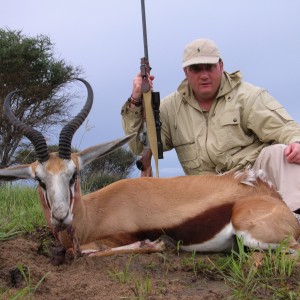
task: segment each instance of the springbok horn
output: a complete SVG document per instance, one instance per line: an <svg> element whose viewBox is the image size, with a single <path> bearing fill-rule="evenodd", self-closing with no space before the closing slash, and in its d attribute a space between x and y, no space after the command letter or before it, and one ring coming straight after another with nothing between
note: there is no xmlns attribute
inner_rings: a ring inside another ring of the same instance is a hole
<svg viewBox="0 0 300 300"><path fill-rule="evenodd" d="M70 159L71 157L71 144L73 136L82 123L83 123L90 111L93 103L93 92L92 88L88 82L83 79L79 78L76 78L77 80L82 81L85 85L87 89L88 93L86 102L84 106L80 112L69 122L65 125L61 131L59 138L59 149L58 153L60 158L65 159Z"/></svg>
<svg viewBox="0 0 300 300"><path fill-rule="evenodd" d="M49 154L48 149L45 138L44 137L40 132L25 124L16 118L11 109L11 100L14 94L15 94L19 91L14 91L9 93L6 97L4 101L4 112L10 123L16 128L26 137L30 140L33 145L34 146L37 158L41 163L47 161L49 158Z"/></svg>

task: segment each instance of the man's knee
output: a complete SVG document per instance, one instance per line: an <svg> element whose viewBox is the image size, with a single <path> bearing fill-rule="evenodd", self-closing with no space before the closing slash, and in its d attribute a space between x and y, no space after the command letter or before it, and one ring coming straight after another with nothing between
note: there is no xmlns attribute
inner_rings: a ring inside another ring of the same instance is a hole
<svg viewBox="0 0 300 300"><path fill-rule="evenodd" d="M275 144L266 147L262 149L255 162L253 166L254 171L255 170L262 169L267 172L268 172L275 167L275 169L280 167L279 166L283 163L285 163L284 149L286 148L286 145L282 144Z"/></svg>
<svg viewBox="0 0 300 300"><path fill-rule="evenodd" d="M284 155L284 150L286 147L286 145L282 144L275 144L266 147L262 149L259 155L260 156L268 156L270 157L279 156L283 157Z"/></svg>

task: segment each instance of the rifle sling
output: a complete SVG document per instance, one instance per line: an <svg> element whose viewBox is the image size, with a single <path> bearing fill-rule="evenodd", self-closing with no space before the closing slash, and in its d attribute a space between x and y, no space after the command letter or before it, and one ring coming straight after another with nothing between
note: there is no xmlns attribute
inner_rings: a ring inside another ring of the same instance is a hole
<svg viewBox="0 0 300 300"><path fill-rule="evenodd" d="M154 157L156 170L156 177L159 177L158 160L158 151L157 138L155 122L154 115L152 107L152 95L151 91L146 92L148 93L143 93L144 106L146 118L147 130L148 140L153 157Z"/></svg>

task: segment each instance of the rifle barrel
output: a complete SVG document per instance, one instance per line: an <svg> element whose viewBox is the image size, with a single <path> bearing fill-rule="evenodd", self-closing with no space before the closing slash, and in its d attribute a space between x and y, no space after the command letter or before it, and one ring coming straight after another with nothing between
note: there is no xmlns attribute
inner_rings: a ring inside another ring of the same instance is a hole
<svg viewBox="0 0 300 300"><path fill-rule="evenodd" d="M142 20L143 33L144 49L144 55L147 61L149 61L148 50L147 35L146 20L145 5L145 1L143 0L141 0L141 4Z"/></svg>

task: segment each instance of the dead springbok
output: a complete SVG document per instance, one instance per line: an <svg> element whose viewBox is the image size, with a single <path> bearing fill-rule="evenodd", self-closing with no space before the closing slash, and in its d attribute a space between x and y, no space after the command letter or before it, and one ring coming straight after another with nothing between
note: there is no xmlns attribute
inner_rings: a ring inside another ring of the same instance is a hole
<svg viewBox="0 0 300 300"><path fill-rule="evenodd" d="M138 178L121 180L93 193L81 195L78 171L93 160L114 150L130 140L133 136L128 136L118 140L92 147L78 153L71 154L71 143L74 133L82 123L91 109L93 96L91 87L85 80L79 79L86 85L88 92L86 104L80 113L62 129L59 139L59 152L49 154L45 140L42 134L16 119L11 110L11 101L14 91L5 98L4 111L11 124L18 128L34 145L38 160L31 164L11 167L0 170L0 179L7 180L32 178L38 181L39 186L38 190L46 218L53 231L57 233L60 241L65 249L73 248L74 252L97 255L106 255L114 253L159 251L164 249L159 237L166 234L176 241L180 241L181 249L189 251L206 251L215 252L231 250L234 235L242 237L247 247L266 249L270 246L274 248L284 240L288 240L288 247L291 252L300 250L297 240L300 234L300 228L296 219L279 195L268 183L261 172L256 173L250 169L232 174L199 176L186 176L170 178ZM103 244L109 247L103 250Z"/></svg>

